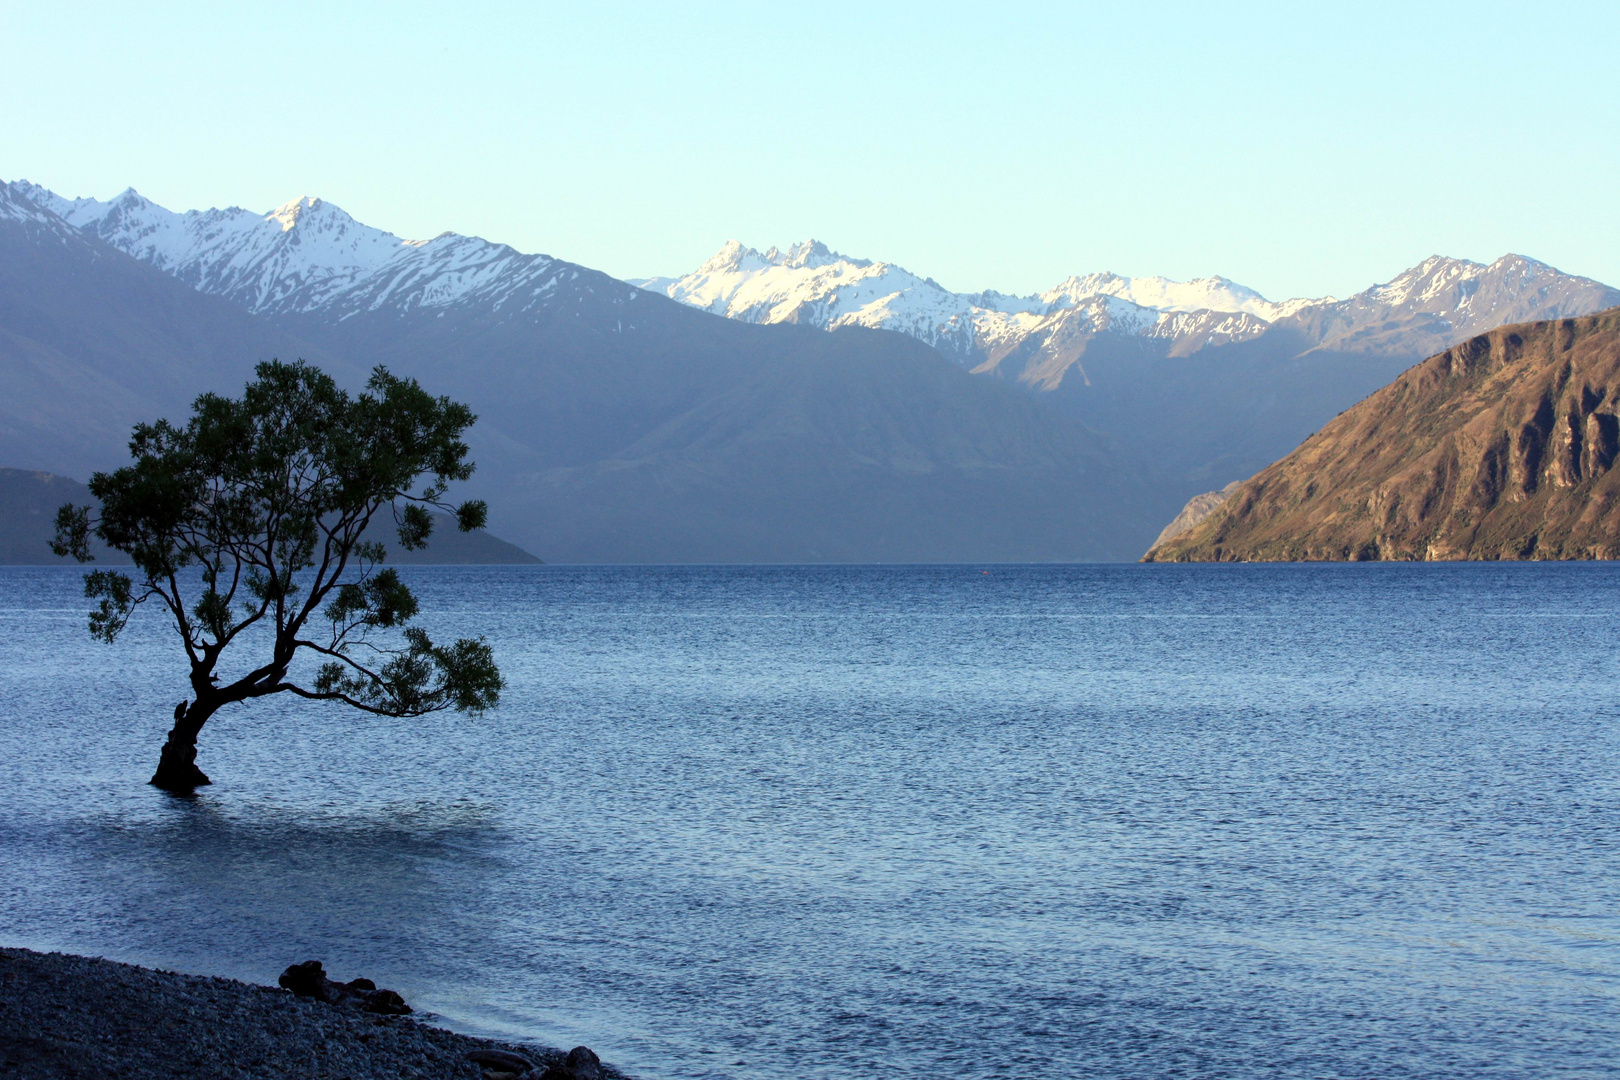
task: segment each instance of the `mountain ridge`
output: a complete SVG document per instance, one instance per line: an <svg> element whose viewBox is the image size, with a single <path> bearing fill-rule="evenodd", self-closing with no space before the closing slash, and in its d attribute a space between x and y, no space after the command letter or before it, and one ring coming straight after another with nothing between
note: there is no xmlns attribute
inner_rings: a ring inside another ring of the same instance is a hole
<svg viewBox="0 0 1620 1080"><path fill-rule="evenodd" d="M111 200L67 199L25 180L11 183L13 193L51 212L74 227L181 280L201 292L225 298L255 314L289 315L320 311L348 313L371 308L446 307L461 303L505 304L531 302L576 266L543 254L525 254L503 244L445 231L429 240L407 240L357 221L337 206L313 196L300 197L261 215L237 207L173 213L129 188Z"/></svg>
<svg viewBox="0 0 1620 1080"><path fill-rule="evenodd" d="M255 317L227 300L207 295L84 233L0 184L0 365L5 393L0 395L0 464L82 477L122 459L133 423L180 412L202 391L238 392L259 359L304 357L351 381L364 377L311 343Z"/></svg>
<svg viewBox="0 0 1620 1080"><path fill-rule="evenodd" d="M1181 340L1188 335L1184 316L1216 311L1229 316L1223 333L1234 340L1260 332L1264 325L1311 302L1299 300L1274 305L1254 291L1218 276L1184 283L1161 278L1129 278L1110 273L1073 276L1044 292L1022 297L990 290L956 294L895 264L841 255L815 239L761 252L732 240L694 272L680 278L637 279L630 282L707 311L750 322L808 322L826 329L857 325L902 332L942 349L972 367L982 364L1000 341L1015 340L1050 329L1042 323L1072 309L1107 314L1096 329Z"/></svg>
<svg viewBox="0 0 1620 1080"><path fill-rule="evenodd" d="M1405 334L1399 349L1420 356L1489 327L1530 317L1570 317L1620 304L1620 291L1513 253L1486 264L1436 255L1349 298L1297 298L1274 303L1252 289L1220 276L1177 282L1162 277L1130 278L1108 272L1074 276L1043 292L1020 297L998 292L956 293L892 263L847 257L814 240L761 253L732 239L695 271L678 278L635 279L631 282L710 312L750 322L807 322L829 329L852 324L894 330L936 345L978 371L997 371L1004 356L1031 338L1075 335L1077 317L1064 312L1085 311L1084 332L1166 340L1170 356L1183 356L1210 347L1252 340L1283 324L1311 339L1305 350L1380 351L1380 335ZM1049 354L1034 358L1031 373L1013 375L1040 389L1053 390L1062 377Z"/></svg>

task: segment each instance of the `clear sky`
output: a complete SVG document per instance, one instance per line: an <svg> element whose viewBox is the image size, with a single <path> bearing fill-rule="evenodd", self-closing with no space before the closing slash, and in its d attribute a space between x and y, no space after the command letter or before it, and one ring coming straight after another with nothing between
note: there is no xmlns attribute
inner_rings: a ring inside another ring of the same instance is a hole
<svg viewBox="0 0 1620 1080"><path fill-rule="evenodd" d="M1274 297L1351 293L1437 252L1488 261L1510 249L1620 286L1620 3L1049 4L761 3L42 4L0 0L0 179L28 178L67 195L109 196L130 185L172 210L235 204L263 211L301 194L321 195L368 223L411 237L466 231L627 276L684 273L732 237L761 248L814 236L847 253L897 262L957 290L1034 291L1083 272L1231 277Z"/></svg>

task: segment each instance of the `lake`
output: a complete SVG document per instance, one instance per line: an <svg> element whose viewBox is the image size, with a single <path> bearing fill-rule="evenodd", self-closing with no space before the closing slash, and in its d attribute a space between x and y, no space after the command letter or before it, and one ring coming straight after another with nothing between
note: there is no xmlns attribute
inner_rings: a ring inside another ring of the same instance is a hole
<svg viewBox="0 0 1620 1080"><path fill-rule="evenodd" d="M145 787L185 679L177 637L150 609L113 648L90 641L75 568L0 568L0 941L271 983L287 964L317 957L341 980L365 974L458 1029L593 1049L645 1078L1020 1077L1612 1077L1620 1032L1620 569L1609 564L1276 566L578 567L406 568L434 635L486 634L510 683L497 711L394 721L293 700L239 706L209 723L199 761L216 783L190 802Z"/></svg>

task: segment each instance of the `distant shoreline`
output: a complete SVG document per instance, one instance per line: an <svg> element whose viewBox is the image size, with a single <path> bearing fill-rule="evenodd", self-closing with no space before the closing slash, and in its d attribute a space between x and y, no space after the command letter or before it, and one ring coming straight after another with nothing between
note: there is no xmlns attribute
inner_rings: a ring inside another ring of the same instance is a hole
<svg viewBox="0 0 1620 1080"><path fill-rule="evenodd" d="M0 1072L28 1080L73 1080L115 1076L125 1080L305 1078L309 1080L399 1080L494 1080L575 1075L563 1066L564 1052L553 1048L465 1036L408 1016L381 1016L299 997L285 990L214 977L188 975L78 955L0 947ZM534 1067L525 1073L489 1069L467 1057L476 1051L498 1051L527 1058ZM621 1073L603 1065L602 1080L624 1080Z"/></svg>

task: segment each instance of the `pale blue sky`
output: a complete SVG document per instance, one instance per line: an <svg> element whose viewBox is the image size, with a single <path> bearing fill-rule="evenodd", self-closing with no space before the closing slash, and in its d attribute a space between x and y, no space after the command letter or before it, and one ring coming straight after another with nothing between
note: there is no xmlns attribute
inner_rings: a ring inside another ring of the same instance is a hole
<svg viewBox="0 0 1620 1080"><path fill-rule="evenodd" d="M1275 297L1350 293L1437 252L1487 261L1511 249L1619 285L1620 4L902 4L898 3L718 4L43 5L0 1L0 179L31 178L67 195L110 196L129 184L173 210L232 204L263 210L302 194L319 194L369 223L415 238L455 229L574 260L622 276L685 272L731 237L762 248L814 236L847 253L895 261L957 289L1040 290L1075 272L1228 276Z"/></svg>

